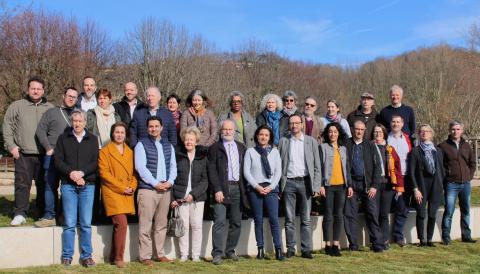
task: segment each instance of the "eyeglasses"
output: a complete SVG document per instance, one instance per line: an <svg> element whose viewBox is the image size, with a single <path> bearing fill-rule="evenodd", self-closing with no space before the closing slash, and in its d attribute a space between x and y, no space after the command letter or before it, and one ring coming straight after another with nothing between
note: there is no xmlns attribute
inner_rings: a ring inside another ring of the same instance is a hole
<svg viewBox="0 0 480 274"><path fill-rule="evenodd" d="M311 107L315 107L316 105L315 104L305 103L305 106Z"/></svg>
<svg viewBox="0 0 480 274"><path fill-rule="evenodd" d="M77 99L78 97L77 96L67 95L65 96L69 99Z"/></svg>
<svg viewBox="0 0 480 274"><path fill-rule="evenodd" d="M292 99L284 99L285 102L293 102L296 100Z"/></svg>
<svg viewBox="0 0 480 274"><path fill-rule="evenodd" d="M301 124L301 122L289 122L290 125L297 125Z"/></svg>

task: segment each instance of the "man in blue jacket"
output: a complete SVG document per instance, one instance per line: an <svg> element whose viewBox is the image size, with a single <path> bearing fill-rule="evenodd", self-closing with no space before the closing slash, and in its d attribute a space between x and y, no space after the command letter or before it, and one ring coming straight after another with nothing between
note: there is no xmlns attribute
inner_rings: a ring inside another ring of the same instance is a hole
<svg viewBox="0 0 480 274"><path fill-rule="evenodd" d="M134 112L130 125L130 146L134 147L140 139L148 137L148 133L146 123L148 117L153 116L159 117L163 123L163 129L161 134L161 138L165 139L175 147L177 143L177 133L173 115L165 108L160 106L161 98L161 93L157 87L149 87L146 91L146 107L141 108Z"/></svg>

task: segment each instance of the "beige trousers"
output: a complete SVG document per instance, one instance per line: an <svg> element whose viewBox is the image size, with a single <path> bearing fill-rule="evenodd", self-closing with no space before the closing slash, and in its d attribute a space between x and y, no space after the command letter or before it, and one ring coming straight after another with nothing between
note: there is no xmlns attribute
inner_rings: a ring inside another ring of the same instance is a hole
<svg viewBox="0 0 480 274"><path fill-rule="evenodd" d="M166 236L167 228L169 206L170 206L171 195L170 191L164 192L158 192L154 190L140 189L138 192L137 200L138 204L139 230L139 256L140 260L152 259L153 250L152 245L152 233L153 235L153 241L155 245L156 257L159 258L164 256L164 244Z"/></svg>
<svg viewBox="0 0 480 274"><path fill-rule="evenodd" d="M203 214L204 208L204 201L200 202L184 203L179 207L179 215L182 220L184 224L185 232L184 236L178 238L180 253L181 257L187 257L189 253L189 238L190 226L191 228L192 236L191 240L192 244L192 258L198 258L200 255L202 239Z"/></svg>

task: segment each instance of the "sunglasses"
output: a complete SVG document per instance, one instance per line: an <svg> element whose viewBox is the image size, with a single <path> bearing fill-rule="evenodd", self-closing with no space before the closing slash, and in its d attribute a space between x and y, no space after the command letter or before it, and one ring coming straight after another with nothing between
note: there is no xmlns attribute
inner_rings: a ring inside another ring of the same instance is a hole
<svg viewBox="0 0 480 274"><path fill-rule="evenodd" d="M305 106L311 107L315 107L316 105L315 104L305 103Z"/></svg>
<svg viewBox="0 0 480 274"><path fill-rule="evenodd" d="M284 99L285 102L294 102L294 99Z"/></svg>

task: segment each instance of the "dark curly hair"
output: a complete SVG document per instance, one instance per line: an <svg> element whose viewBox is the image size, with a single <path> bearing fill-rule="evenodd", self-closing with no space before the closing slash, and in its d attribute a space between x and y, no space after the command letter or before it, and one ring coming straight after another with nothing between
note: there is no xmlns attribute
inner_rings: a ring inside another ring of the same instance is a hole
<svg viewBox="0 0 480 274"><path fill-rule="evenodd" d="M274 139L273 130L269 127L266 125L261 125L261 126L257 128L254 134L254 140L255 144L258 144L258 136L261 130L265 129L269 131L270 135L268 143L269 145L273 145Z"/></svg>
<svg viewBox="0 0 480 274"><path fill-rule="evenodd" d="M339 146L344 146L346 142L347 136L345 132L340 124L336 122L331 122L333 123L329 123L325 128L322 134L322 136L325 144L326 143L331 143L330 139L328 135L328 132L331 127L335 127L339 133L338 140L337 142Z"/></svg>

